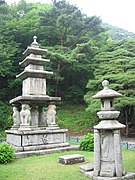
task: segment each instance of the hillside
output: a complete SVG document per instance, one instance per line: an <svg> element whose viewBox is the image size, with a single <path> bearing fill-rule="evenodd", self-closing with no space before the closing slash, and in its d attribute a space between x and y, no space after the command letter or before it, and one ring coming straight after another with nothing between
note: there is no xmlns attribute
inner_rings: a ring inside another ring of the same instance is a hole
<svg viewBox="0 0 135 180"><path fill-rule="evenodd" d="M120 28L116 26L113 26L109 24L105 23L102 24L103 26L108 32L113 40L121 40L129 38L135 38L135 33L131 32L128 32L127 30Z"/></svg>

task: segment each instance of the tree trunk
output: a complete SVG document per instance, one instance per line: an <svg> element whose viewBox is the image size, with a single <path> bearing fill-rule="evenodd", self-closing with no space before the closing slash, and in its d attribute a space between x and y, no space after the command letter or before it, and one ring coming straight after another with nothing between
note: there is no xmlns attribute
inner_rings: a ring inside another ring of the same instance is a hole
<svg viewBox="0 0 135 180"><path fill-rule="evenodd" d="M125 136L128 137L129 131L128 118L128 112L129 111L125 110L125 119L126 129Z"/></svg>
<svg viewBox="0 0 135 180"><path fill-rule="evenodd" d="M60 81L58 77L56 80L55 96L56 98L58 95L58 91L59 83ZM57 69L58 73L60 73L61 67L59 59L57 62Z"/></svg>
<svg viewBox="0 0 135 180"><path fill-rule="evenodd" d="M56 98L58 96L58 92L59 80L57 80L56 83L55 96Z"/></svg>

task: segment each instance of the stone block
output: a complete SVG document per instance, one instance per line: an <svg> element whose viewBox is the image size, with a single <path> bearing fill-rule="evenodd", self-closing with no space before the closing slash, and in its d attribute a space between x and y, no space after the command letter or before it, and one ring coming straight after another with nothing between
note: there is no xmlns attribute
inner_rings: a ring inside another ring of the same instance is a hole
<svg viewBox="0 0 135 180"><path fill-rule="evenodd" d="M59 159L59 163L67 165L70 164L74 164L78 163L83 162L85 161L84 156L85 155L76 154L72 154L74 155L70 155L60 156Z"/></svg>
<svg viewBox="0 0 135 180"><path fill-rule="evenodd" d="M27 78L24 80L23 81L23 95L46 95L46 79L38 78L34 78L30 77L32 78Z"/></svg>
<svg viewBox="0 0 135 180"><path fill-rule="evenodd" d="M91 172L85 172L85 176L89 178L91 178L95 180L122 180L131 179L135 179L135 173L130 172L128 173L124 176L120 177L115 177L117 176L113 177L105 177L95 176L93 175L94 171L89 171Z"/></svg>
<svg viewBox="0 0 135 180"><path fill-rule="evenodd" d="M84 172L93 171L94 169L94 163L87 163L85 164L80 166L80 172Z"/></svg>
<svg viewBox="0 0 135 180"><path fill-rule="evenodd" d="M67 144L66 141L66 135L67 129L58 129L52 130L37 129L29 131L13 130L8 130L6 131L7 135L7 142L13 145L14 149L18 151L27 151L41 149L45 149L58 147L69 146L68 142Z"/></svg>

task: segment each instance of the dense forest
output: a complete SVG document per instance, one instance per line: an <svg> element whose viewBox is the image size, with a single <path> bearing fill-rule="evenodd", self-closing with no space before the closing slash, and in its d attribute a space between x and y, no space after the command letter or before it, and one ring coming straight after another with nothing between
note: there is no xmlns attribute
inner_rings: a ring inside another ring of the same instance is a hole
<svg viewBox="0 0 135 180"><path fill-rule="evenodd" d="M127 35L128 33L124 31L127 34L122 38L115 36L107 29L112 27L111 26L103 25L102 21L99 17L93 16L89 17L85 14L82 13L80 9L64 0L58 0L52 1L52 4L28 3L24 0L20 0L19 4L7 5L5 1L1 1L0 6L0 131L10 127L12 123L12 110L9 104L9 100L21 94L21 81L16 78L16 74L20 74L21 70L19 63L23 58L22 54L26 47L32 43L34 34L38 37L38 41L41 47L49 49L43 57L51 59L51 63L46 68L54 72L53 76L47 81L47 94L53 96L62 96L62 106L66 105L70 106L87 106L87 112L83 109L85 115L81 115L80 126L86 125L85 127L91 126L97 122L96 113L100 106L97 101L95 101L90 97L101 89L101 83L103 79L109 80L112 88L122 93L123 97L116 101L116 106L121 112L120 121L126 125L126 135L134 129L135 123L135 84L135 74L134 70L135 64L135 43L134 34ZM59 124L63 125L62 118L66 118L62 112L63 117L58 117ZM71 118L73 122L75 120Z"/></svg>

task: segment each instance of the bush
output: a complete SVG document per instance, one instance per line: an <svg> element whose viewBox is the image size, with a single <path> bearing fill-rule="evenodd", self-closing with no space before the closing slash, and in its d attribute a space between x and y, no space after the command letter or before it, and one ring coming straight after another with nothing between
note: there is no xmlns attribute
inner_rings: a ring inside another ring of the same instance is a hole
<svg viewBox="0 0 135 180"><path fill-rule="evenodd" d="M15 156L15 154L13 153L15 153L11 145L9 144L4 143L0 143L0 163L2 164L6 164L14 160Z"/></svg>
<svg viewBox="0 0 135 180"><path fill-rule="evenodd" d="M94 151L94 135L90 133L89 133L82 138L84 139L81 139L80 144L80 148L81 150L90 151Z"/></svg>
<svg viewBox="0 0 135 180"><path fill-rule="evenodd" d="M6 132L4 131L0 131L0 142L6 141Z"/></svg>

